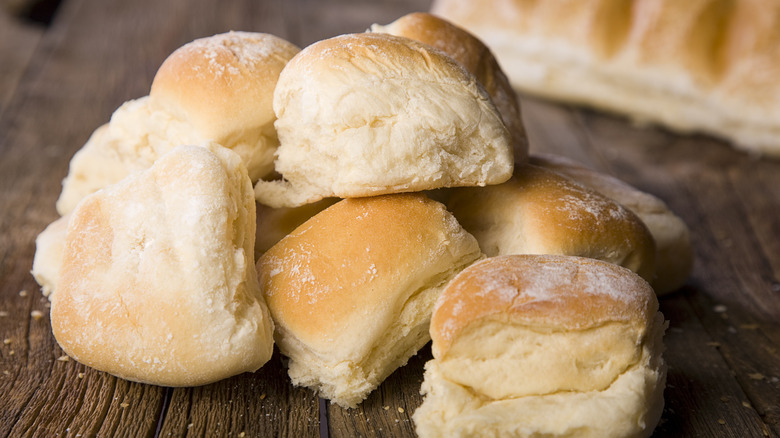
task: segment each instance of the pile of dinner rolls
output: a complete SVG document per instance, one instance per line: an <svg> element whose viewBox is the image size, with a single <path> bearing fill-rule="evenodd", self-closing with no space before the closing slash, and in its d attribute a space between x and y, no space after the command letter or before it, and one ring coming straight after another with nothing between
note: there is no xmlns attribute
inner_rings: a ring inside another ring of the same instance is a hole
<svg viewBox="0 0 780 438"><path fill-rule="evenodd" d="M413 417L420 436L649 436L660 418L665 380L662 336L666 326L655 296L677 290L690 274L692 254L686 225L658 198L562 157L529 154L517 98L492 53L479 39L445 20L417 12L362 33L337 36L300 49L273 35L235 31L196 40L171 53L155 76L149 95L122 104L73 157L56 209L62 216L38 235L33 274L51 303L51 325L58 344L74 360L125 379L164 386L202 385L263 367L276 347L286 358L292 383L317 390L320 396L345 407L354 407L431 340L434 359L427 364L422 389L426 399Z"/></svg>

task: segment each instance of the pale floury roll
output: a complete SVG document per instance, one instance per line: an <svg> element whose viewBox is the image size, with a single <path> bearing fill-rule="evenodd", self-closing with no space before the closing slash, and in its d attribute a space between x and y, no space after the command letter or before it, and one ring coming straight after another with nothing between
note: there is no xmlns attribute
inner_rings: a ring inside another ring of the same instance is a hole
<svg viewBox="0 0 780 438"><path fill-rule="evenodd" d="M639 190L612 176L595 171L564 157L551 155L536 155L530 159L533 164L558 172L614 200L632 211L644 222L654 239L657 252L656 261L656 272L650 282L657 294L662 295L676 290L685 284L693 268L694 254L688 226L660 198Z"/></svg>
<svg viewBox="0 0 780 438"><path fill-rule="evenodd" d="M650 436L662 414L666 367L662 357L665 322L653 290L646 281L628 269L598 260L568 256L516 255L490 258L470 266L450 282L437 301L431 323L433 359L426 364L422 392L425 400L412 417L419 437L567 437L618 438Z"/></svg>
<svg viewBox="0 0 780 438"><path fill-rule="evenodd" d="M326 197L358 197L401 192L411 192L451 186L481 186L502 182L509 178L513 169L511 137L491 98L476 78L444 52L411 39L378 33L364 33L339 36L312 44L293 58L280 74L274 97L275 124L280 142L275 165L283 180L259 181L255 188L258 202L274 207L291 207L313 202Z"/></svg>
<svg viewBox="0 0 780 438"><path fill-rule="evenodd" d="M354 407L430 340L428 329L434 301L449 280L464 268L482 256L476 240L463 229L443 205L420 194L396 194L342 200L312 217L265 253L257 263L260 283L276 325L275 339L281 353L289 357L289 374L294 384L318 390L320 396L346 407Z"/></svg>
<svg viewBox="0 0 780 438"><path fill-rule="evenodd" d="M213 141L233 150L243 159L253 182L273 171L273 155L279 143L273 124L275 117L272 106L273 93L280 70L300 49L286 41L270 34L243 32L229 32L195 40L174 51L162 64L154 78L149 95L125 103L116 110L108 123L98 128L71 160L69 173L63 182L63 190L57 203L57 210L62 216L72 210L81 198L109 184L115 183L134 171L148 168L159 156L182 144L197 144Z"/></svg>
<svg viewBox="0 0 780 438"><path fill-rule="evenodd" d="M527 164L516 168L515 176L505 183L482 188L457 188L447 192L446 204L464 228L478 240L484 253L489 256L519 254L551 254L590 257L627 267L649 281L655 276L656 252L653 237L641 219L624 206L553 171L535 165Z"/></svg>
<svg viewBox="0 0 780 438"><path fill-rule="evenodd" d="M51 324L56 340L67 354L83 364L128 380L167 386L189 386L206 384L244 372L257 370L270 358L273 348L273 324L258 285L254 263L255 205L251 182L241 158L232 151L217 145L207 147L181 146L160 157L153 166L84 198L70 216L55 293L51 294Z"/></svg>
<svg viewBox="0 0 780 438"><path fill-rule="evenodd" d="M472 34L446 20L424 12L414 12L401 17L388 25L372 24L371 31L391 34L410 38L428 44L445 52L462 65L478 79L490 95L512 136L516 163L525 163L528 157L528 142L521 115L518 99L506 75L487 46L479 39Z"/></svg>

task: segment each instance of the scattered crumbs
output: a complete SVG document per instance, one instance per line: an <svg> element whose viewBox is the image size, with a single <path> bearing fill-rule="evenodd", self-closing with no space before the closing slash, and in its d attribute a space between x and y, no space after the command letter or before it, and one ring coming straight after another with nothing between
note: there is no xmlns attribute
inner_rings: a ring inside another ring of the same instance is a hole
<svg viewBox="0 0 780 438"><path fill-rule="evenodd" d="M10 375L10 371L6 370L5 371L4 369L3 374L6 376Z"/></svg>
<svg viewBox="0 0 780 438"><path fill-rule="evenodd" d="M748 408L752 408L752 406L749 402L745 401L742 401L742 406Z"/></svg>
<svg viewBox="0 0 780 438"><path fill-rule="evenodd" d="M10 350L9 353L10 357L11 356L15 355L15 351L14 350Z"/></svg>
<svg viewBox="0 0 780 438"><path fill-rule="evenodd" d="M129 407L129 403L125 402L121 403L120 406L121 408L125 408Z"/></svg>
<svg viewBox="0 0 780 438"><path fill-rule="evenodd" d="M776 377L773 377L769 379L771 383L776 383L780 382L780 378Z"/></svg>
<svg viewBox="0 0 780 438"><path fill-rule="evenodd" d="M724 305L717 305L713 307L713 311L717 313L722 313L727 311L727 307Z"/></svg>
<svg viewBox="0 0 780 438"><path fill-rule="evenodd" d="M707 344L705 345L712 347L720 347L721 344L718 342L707 342Z"/></svg>
<svg viewBox="0 0 780 438"><path fill-rule="evenodd" d="M193 423L189 423L187 426L187 429L189 429L193 427L194 425Z"/></svg>
<svg viewBox="0 0 780 438"><path fill-rule="evenodd" d="M80 379L83 379L84 378L84 374L83 372L79 372L77 377Z"/></svg>
<svg viewBox="0 0 780 438"><path fill-rule="evenodd" d="M43 314L41 311L37 310L33 310L30 315L31 315L31 317L37 321L38 320L42 319L43 315Z"/></svg>
<svg viewBox="0 0 780 438"><path fill-rule="evenodd" d="M67 362L69 361L69 357L67 355L63 355L59 357L58 356L57 361L63 362Z"/></svg>
<svg viewBox="0 0 780 438"><path fill-rule="evenodd" d="M245 437L246 433L245 435L245 431L244 433L243 431L239 433L238 436L238 437L242 438Z"/></svg>
<svg viewBox="0 0 780 438"><path fill-rule="evenodd" d="M261 399L259 400L264 400L266 398L266 394L264 393L262 394L261 394L259 398Z"/></svg>
<svg viewBox="0 0 780 438"><path fill-rule="evenodd" d="M12 343L12 340L8 338L6 338L3 340L3 344L6 345L8 345Z"/></svg>
<svg viewBox="0 0 780 438"><path fill-rule="evenodd" d="M389 406L385 406L382 408L386 411L389 410L390 407Z"/></svg>
<svg viewBox="0 0 780 438"><path fill-rule="evenodd" d="M719 424L724 425L726 424L726 421L723 419L719 419L717 420Z"/></svg>
<svg viewBox="0 0 780 438"><path fill-rule="evenodd" d="M0 311L0 317L6 317L10 314L6 311Z"/></svg>
<svg viewBox="0 0 780 438"><path fill-rule="evenodd" d="M47 302L42 305L46 308L50 308L51 306L51 302Z"/></svg>
<svg viewBox="0 0 780 438"><path fill-rule="evenodd" d="M397 423L401 422L400 421L400 420L396 418L395 421Z"/></svg>
<svg viewBox="0 0 780 438"><path fill-rule="evenodd" d="M727 329L728 332L733 334L737 333L737 331L735 327L731 326L730 325Z"/></svg>
<svg viewBox="0 0 780 438"><path fill-rule="evenodd" d="M754 323L752 324L742 324L740 325L740 329L749 330L757 330L759 327L759 325Z"/></svg>
<svg viewBox="0 0 780 438"><path fill-rule="evenodd" d="M20 291L19 292L19 296L22 297L26 297L28 294L27 290L22 290Z"/></svg>
<svg viewBox="0 0 780 438"><path fill-rule="evenodd" d="M748 377L754 380L761 380L765 379L765 376L763 374L759 373L751 373L747 375L749 376Z"/></svg>
<svg viewBox="0 0 780 438"><path fill-rule="evenodd" d="M399 413L404 413L404 409L402 407L398 407L397 409Z"/></svg>

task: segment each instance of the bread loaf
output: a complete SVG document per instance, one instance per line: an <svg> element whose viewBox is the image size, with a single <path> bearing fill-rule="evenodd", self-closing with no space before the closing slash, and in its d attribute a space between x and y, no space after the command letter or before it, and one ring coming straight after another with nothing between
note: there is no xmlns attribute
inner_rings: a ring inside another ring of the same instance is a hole
<svg viewBox="0 0 780 438"><path fill-rule="evenodd" d="M325 197L357 197L426 190L452 186L480 186L502 182L510 177L513 164L511 138L491 98L472 74L442 51L410 39L377 33L362 33L339 36L314 43L297 54L282 71L274 95L275 126L281 141L274 167L285 179L258 182L255 188L258 202L274 207L293 207L316 201Z"/></svg>
<svg viewBox="0 0 780 438"><path fill-rule="evenodd" d="M559 0L532 1L502 0L475 2L464 0L435 0L431 11L474 33L492 49L514 87L525 93L589 106L618 113L639 121L657 123L680 132L704 132L729 140L736 146L754 153L780 156L780 84L776 79L780 69L780 3L775 0L751 0L735 2L726 0L648 0L616 1L594 0L574 2Z"/></svg>
<svg viewBox="0 0 780 438"><path fill-rule="evenodd" d="M178 147L160 157L153 166L84 198L70 215L55 293L51 295L51 324L56 340L67 354L83 364L128 380L167 386L191 386L207 384L242 372L258 370L271 357L273 325L259 288L254 263L255 205L251 182L241 158L233 152L218 145L208 147L186 146Z"/></svg>
<svg viewBox="0 0 780 438"><path fill-rule="evenodd" d="M662 355L665 323L650 285L631 271L610 263L579 257L539 255L516 255L488 258L467 268L451 281L437 300L431 323L433 360L426 364L422 391L425 401L412 416L419 437L627 437L650 436L662 413L666 370Z"/></svg>
<svg viewBox="0 0 780 438"><path fill-rule="evenodd" d="M430 340L428 329L434 301L451 277L482 256L475 238L464 231L443 205L420 194L397 194L364 198L344 199L315 215L265 253L256 264L260 282L276 326L275 339L281 353L289 358L289 374L294 384L318 390L320 396L346 407L355 407L389 375Z"/></svg>

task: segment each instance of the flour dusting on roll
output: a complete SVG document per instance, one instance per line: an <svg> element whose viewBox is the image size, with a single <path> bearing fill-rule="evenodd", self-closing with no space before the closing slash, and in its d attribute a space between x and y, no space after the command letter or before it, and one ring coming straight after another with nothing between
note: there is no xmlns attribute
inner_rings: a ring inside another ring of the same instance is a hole
<svg viewBox="0 0 780 438"><path fill-rule="evenodd" d="M653 238L646 226L634 213L616 202L557 173L532 164L516 167L515 175L505 183L482 188L458 188L448 191L446 204L466 230L476 237L487 256L519 254L551 254L590 257L627 267L649 281L654 277L656 252Z"/></svg>
<svg viewBox="0 0 780 438"><path fill-rule="evenodd" d="M244 372L256 371L270 358L273 348L273 324L259 288L254 264L255 204L251 182L241 158L229 149L213 144L204 146L180 146L159 158L153 166L84 198L70 215L55 293L51 295L51 324L56 341L69 356L86 365L128 380L166 386L191 386L207 384Z"/></svg>

